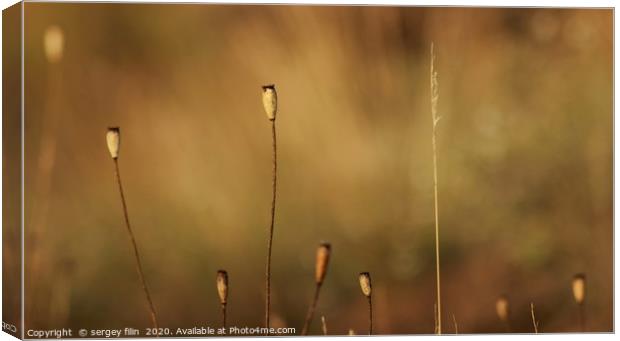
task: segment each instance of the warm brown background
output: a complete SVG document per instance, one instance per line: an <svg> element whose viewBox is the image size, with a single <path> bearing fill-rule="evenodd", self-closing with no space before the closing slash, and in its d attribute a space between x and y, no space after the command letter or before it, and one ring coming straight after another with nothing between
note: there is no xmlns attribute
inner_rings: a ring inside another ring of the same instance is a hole
<svg viewBox="0 0 620 341"><path fill-rule="evenodd" d="M313 289L314 247L323 239L333 242L333 256L312 332L319 332L319 316L325 314L330 334L346 333L349 328L365 332L365 304L356 279L358 271L370 271L373 277L377 333L432 333L435 291L429 64L429 42L435 41L440 87L439 161L444 330L451 333L453 313L463 333L504 331L495 314L494 300L504 292L512 298L514 330L530 333L529 303L534 301L542 332L576 331L577 311L569 289L573 273L584 271L588 277L588 330L612 331L612 10L258 6L64 4L26 4L26 11L26 294L27 328L147 327L149 320L125 230L111 161L105 143L106 126L122 126L121 168L131 217L143 257L146 274L163 327L219 326L215 273L221 267L230 273L229 322L241 326L262 325L265 256L270 197L270 129L260 101L260 85L274 82L280 97L278 120L280 171L273 267L273 314L276 324L300 328ZM43 49L43 32L52 24L65 31L64 58L57 64L47 62Z"/></svg>

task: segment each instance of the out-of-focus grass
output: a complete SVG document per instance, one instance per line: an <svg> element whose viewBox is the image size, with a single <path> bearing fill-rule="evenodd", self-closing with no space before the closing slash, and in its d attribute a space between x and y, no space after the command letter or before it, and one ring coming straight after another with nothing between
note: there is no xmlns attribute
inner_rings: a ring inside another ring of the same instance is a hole
<svg viewBox="0 0 620 341"><path fill-rule="evenodd" d="M279 191L273 260L272 309L278 323L300 328L313 287L314 247L319 240L330 240L334 254L316 313L328 318L330 333L345 333L350 328L365 330L365 301L359 298L356 276L361 269L372 272L376 333L432 333L434 292L433 204L428 77L428 45L434 40L441 83L439 154L444 330L450 332L449 316L455 315L462 333L504 331L495 314L495 299L503 292L511 295L514 331L531 331L529 302L536 302L536 316L545 332L578 330L578 312L572 301L570 281L575 272L588 271L588 330L612 330L612 10L163 5L26 3L26 195L26 296L27 328L149 326L132 261L105 142L105 127L118 124L124 130L121 154L128 203L160 323L170 328L219 323L219 308L213 275L219 267L229 270L228 325L257 326L262 324L264 249L269 216L270 130L261 107L260 85L273 81L279 87ZM42 34L48 25L58 25L65 32L65 53L62 62L49 66L43 53ZM311 332L321 332L317 322Z"/></svg>

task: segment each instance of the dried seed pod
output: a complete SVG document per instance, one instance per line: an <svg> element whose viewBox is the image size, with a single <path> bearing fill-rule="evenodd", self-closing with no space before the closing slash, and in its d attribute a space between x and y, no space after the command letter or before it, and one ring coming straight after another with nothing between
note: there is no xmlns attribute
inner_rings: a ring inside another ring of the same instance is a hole
<svg viewBox="0 0 620 341"><path fill-rule="evenodd" d="M117 159L119 155L120 143L120 128L118 127L109 127L107 133L106 138L107 144L110 154L113 159Z"/></svg>
<svg viewBox="0 0 620 341"><path fill-rule="evenodd" d="M53 63L59 62L62 59L64 46L64 35L62 30L57 26L54 25L47 28L44 33L44 51L48 62Z"/></svg>
<svg viewBox="0 0 620 341"><path fill-rule="evenodd" d="M221 305L226 305L227 303L228 285L228 277L227 272L223 270L218 270L217 275L216 281L218 294L220 301Z"/></svg>
<svg viewBox="0 0 620 341"><path fill-rule="evenodd" d="M326 242L320 244L317 250L316 257L315 279L317 284L322 284L323 281L326 275L326 273L330 256L331 248L330 244Z"/></svg>
<svg viewBox="0 0 620 341"><path fill-rule="evenodd" d="M271 84L262 86L263 93L262 96L263 105L266 113L269 120L274 121L276 117L277 107L277 95L275 85Z"/></svg>
<svg viewBox="0 0 620 341"><path fill-rule="evenodd" d="M509 302L506 296L503 295L498 298L496 302L496 310L497 314L501 321L507 322L509 317L510 310L509 309Z"/></svg>
<svg viewBox="0 0 620 341"><path fill-rule="evenodd" d="M371 281L370 274L367 272L363 272L359 274L359 281L362 292L366 297L370 297L371 295Z"/></svg>
<svg viewBox="0 0 620 341"><path fill-rule="evenodd" d="M582 305L585 299L585 275L583 274L578 274L574 276L572 283L572 289L575 302Z"/></svg>

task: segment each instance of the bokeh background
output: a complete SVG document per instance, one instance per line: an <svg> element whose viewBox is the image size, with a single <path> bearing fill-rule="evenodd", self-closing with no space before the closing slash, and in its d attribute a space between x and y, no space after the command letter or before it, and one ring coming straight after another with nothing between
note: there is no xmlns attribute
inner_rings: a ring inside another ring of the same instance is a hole
<svg viewBox="0 0 620 341"><path fill-rule="evenodd" d="M495 300L504 293L510 298L513 332L532 332L529 304L534 301L542 332L578 331L578 311L571 294L571 277L578 272L587 273L587 330L612 331L612 269L612 84L612 10L374 7L251 6L27 3L25 8L26 288L26 328L103 328L148 327L150 323L125 229L112 163L105 144L106 127L119 124L122 134L120 164L132 222L161 326L168 327L219 326L220 316L215 284L216 269L226 269L230 275L229 324L241 326L262 326L264 303L264 272L271 192L271 131L261 104L261 84L275 83L278 90L279 183L273 259L272 306L274 325L300 328L313 291L314 253L320 240L332 242L333 255L311 332L320 333L320 316L324 314L330 335L366 331L366 303L357 284L357 273L369 270L373 280L376 333L433 333L435 289L431 125L429 90L429 49L433 40L440 83L438 149L444 332L453 332L452 315L457 320L460 333L504 332L495 312ZM62 55L45 55L44 36L51 30L62 34Z"/></svg>

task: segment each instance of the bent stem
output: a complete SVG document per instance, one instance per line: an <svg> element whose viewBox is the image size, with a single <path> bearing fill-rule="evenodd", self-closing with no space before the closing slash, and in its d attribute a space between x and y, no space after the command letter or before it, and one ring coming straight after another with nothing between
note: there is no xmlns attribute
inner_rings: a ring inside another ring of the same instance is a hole
<svg viewBox="0 0 620 341"><path fill-rule="evenodd" d="M276 130L275 120L271 120L272 126L272 158L273 162L272 179L272 191L271 214L271 218L268 242L268 251L266 269L266 294L265 317L265 324L268 329L270 325L270 295L271 273L271 261L272 251L273 235L275 219L276 192L277 180L277 153Z"/></svg>
<svg viewBox="0 0 620 341"><path fill-rule="evenodd" d="M321 283L317 283L315 289L315 291L313 299L309 307L302 330L301 335L307 335L310 324L311 324L318 300L321 286Z"/></svg>
<svg viewBox="0 0 620 341"><path fill-rule="evenodd" d="M125 223L130 239L133 248L137 271L147 301L151 319L154 328L158 328L157 318L153 303L146 283L141 263L140 256L134 234L131 228L129 220L127 207L123 189L121 179L118 162L118 158L114 158L115 170L116 178L119 189L122 205L124 215Z"/></svg>
<svg viewBox="0 0 620 341"><path fill-rule="evenodd" d="M530 303L531 316L534 329L535 333L538 334L538 323L536 320L534 310L534 304L532 303Z"/></svg>

